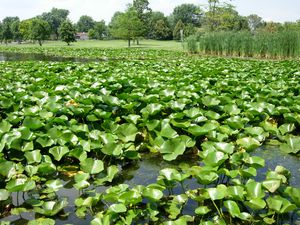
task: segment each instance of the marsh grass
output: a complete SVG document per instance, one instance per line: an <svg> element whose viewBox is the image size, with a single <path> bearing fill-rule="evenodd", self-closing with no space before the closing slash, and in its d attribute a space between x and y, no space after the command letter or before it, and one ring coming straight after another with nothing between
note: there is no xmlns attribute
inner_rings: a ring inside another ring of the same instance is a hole
<svg viewBox="0 0 300 225"><path fill-rule="evenodd" d="M276 32L272 33L263 31L253 34L247 31L233 32L214 32L208 33L198 38L198 45L195 49L196 42L196 38L188 39L187 44L187 50L194 53L196 48L198 52L210 55L225 56L252 57L266 58L275 59L294 58L300 56L300 33L296 31L283 30L285 31Z"/></svg>

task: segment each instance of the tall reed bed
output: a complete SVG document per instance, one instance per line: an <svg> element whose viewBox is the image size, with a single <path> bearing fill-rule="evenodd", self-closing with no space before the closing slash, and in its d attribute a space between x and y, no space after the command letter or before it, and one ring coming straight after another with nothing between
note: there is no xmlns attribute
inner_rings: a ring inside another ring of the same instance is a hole
<svg viewBox="0 0 300 225"><path fill-rule="evenodd" d="M232 32L210 32L198 37L190 37L187 42L187 50L193 53L197 52L214 55L225 56L253 57L270 58L278 59L283 58L292 58L300 56L300 32L286 30L283 31L272 33L262 31L254 34L248 31Z"/></svg>

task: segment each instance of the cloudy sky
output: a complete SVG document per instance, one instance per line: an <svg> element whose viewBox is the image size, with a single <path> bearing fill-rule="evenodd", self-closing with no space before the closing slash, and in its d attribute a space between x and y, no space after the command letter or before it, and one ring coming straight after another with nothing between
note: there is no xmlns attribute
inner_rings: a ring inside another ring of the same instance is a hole
<svg viewBox="0 0 300 225"><path fill-rule="evenodd" d="M0 0L1 5L0 10L0 20L7 16L18 16L22 19L30 18L43 12L50 11L52 7L68 9L70 12L69 18L75 23L81 15L87 15L92 16L96 21L104 19L108 23L115 11L123 11L126 7L127 4L132 2L132 0ZM274 21L279 22L300 20L300 0L232 0L231 3L236 6L237 11L242 15L257 14L264 18L267 21ZM185 3L193 3L200 6L205 7L207 0L149 0L151 8L156 11L161 11L168 15L171 13L175 6Z"/></svg>

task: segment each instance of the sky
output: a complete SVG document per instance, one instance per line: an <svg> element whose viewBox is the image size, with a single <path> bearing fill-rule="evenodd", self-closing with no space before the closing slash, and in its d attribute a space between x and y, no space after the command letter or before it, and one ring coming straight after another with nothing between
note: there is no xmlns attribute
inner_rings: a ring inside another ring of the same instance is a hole
<svg viewBox="0 0 300 225"><path fill-rule="evenodd" d="M69 18L76 23L81 15L88 15L97 21L104 20L108 23L113 15L117 11L125 11L127 3L132 3L132 0L0 0L1 5L0 10L0 21L7 16L19 16L20 20L31 18L44 12L50 11L52 7L67 9L70 11ZM252 14L256 14L262 17L266 21L283 22L300 20L300 0L232 0L230 1L226 1L236 6L236 9L241 15L246 16ZM207 0L149 0L152 10L157 11L161 11L166 15L171 14L174 8L178 5L185 3L192 3L204 8L207 6Z"/></svg>

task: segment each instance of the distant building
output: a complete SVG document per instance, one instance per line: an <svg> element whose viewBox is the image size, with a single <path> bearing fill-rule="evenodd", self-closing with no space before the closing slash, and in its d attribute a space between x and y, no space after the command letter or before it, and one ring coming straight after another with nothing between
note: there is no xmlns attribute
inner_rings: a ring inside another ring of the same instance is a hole
<svg viewBox="0 0 300 225"><path fill-rule="evenodd" d="M78 34L77 32L75 36L76 40L89 40L89 38L88 33L84 32L78 32Z"/></svg>

